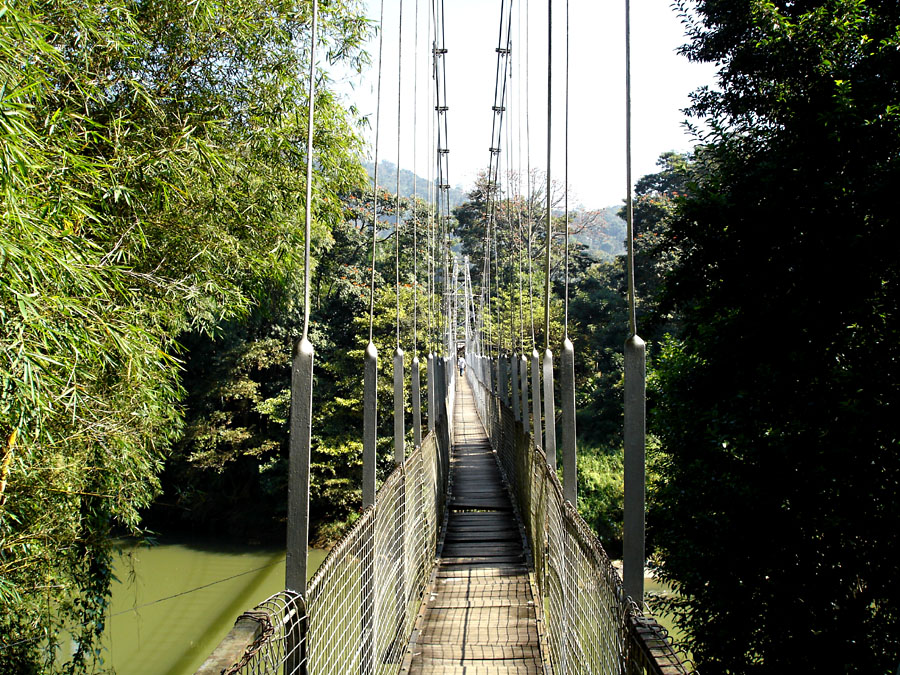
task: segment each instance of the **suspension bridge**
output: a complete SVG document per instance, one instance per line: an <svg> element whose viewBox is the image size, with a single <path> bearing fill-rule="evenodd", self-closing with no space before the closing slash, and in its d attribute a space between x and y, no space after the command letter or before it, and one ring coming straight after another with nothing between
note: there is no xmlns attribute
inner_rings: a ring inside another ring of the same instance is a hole
<svg viewBox="0 0 900 675"><path fill-rule="evenodd" d="M419 218L401 219L399 166L394 234L397 296L396 341L393 353L394 469L376 490L377 403L379 356L373 337L378 207L378 122L376 118L369 324L369 343L365 351L363 419L363 512L307 583L309 472L315 350L308 336L315 82L317 2L312 0L307 171L304 334L295 346L292 383L286 589L238 616L234 628L200 668L197 675L249 673L476 674L527 673L661 675L692 673L692 668L643 604L644 550L644 348L635 324L630 172L627 204L630 336L625 345L625 548L623 580L577 508L574 351L565 326L557 367L550 341L550 260L553 246L549 131L545 215L543 353L538 352L533 303L528 309L532 328L527 336L522 283L532 284L532 218L507 213L528 249L504 253L504 270L498 246L502 148L513 145L509 127L504 128L512 48L512 0L501 0L488 178L488 199L479 285L472 284L472 264L451 251L445 34L443 0L431 0L428 40L433 68L428 80L434 106L428 126L435 156L432 205L424 233L428 334L424 365L418 360ZM406 368L400 328L400 228L413 228L415 279L412 363ZM499 289L518 284L519 306L500 302ZM557 407L560 412L562 482L557 473ZM383 36L378 47L378 112L380 118ZM519 193L507 158L507 193ZM626 94L626 141L630 148L630 96ZM552 113L551 86L552 68L548 68L548 129ZM412 410L412 444L407 443L407 408ZM626 83L630 46L626 5ZM398 80L402 81L402 38L398 47ZM568 227L563 258L568 277ZM566 277L564 314L568 317L568 281ZM425 371L425 410L423 414L422 367ZM548 1L548 24L552 23L553 0ZM400 141L400 104L398 95L398 158Z"/></svg>

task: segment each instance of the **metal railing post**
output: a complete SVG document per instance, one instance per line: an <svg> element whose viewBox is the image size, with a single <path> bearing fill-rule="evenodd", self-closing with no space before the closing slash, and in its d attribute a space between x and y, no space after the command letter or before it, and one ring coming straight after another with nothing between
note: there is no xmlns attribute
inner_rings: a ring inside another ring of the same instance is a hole
<svg viewBox="0 0 900 675"><path fill-rule="evenodd" d="M563 343L560 365L561 369L562 442L563 450L564 498L577 508L577 451L576 428L574 362L575 358L573 342L566 336Z"/></svg>
<svg viewBox="0 0 900 675"><path fill-rule="evenodd" d="M548 347L543 354L543 381L544 427L544 436L545 440L544 449L548 463L555 473L557 468L554 390L553 359L553 353Z"/></svg>
<svg viewBox="0 0 900 675"><path fill-rule="evenodd" d="M543 442L542 437L540 371L540 358L537 349L533 348L531 358L531 385L532 407L532 428L533 442L537 449L542 449Z"/></svg>
<svg viewBox="0 0 900 675"><path fill-rule="evenodd" d="M517 422L521 420L520 409L520 396L519 373L519 357L517 353L513 353L510 358L512 386L511 388L512 400L512 404L514 419Z"/></svg>
<svg viewBox="0 0 900 675"><path fill-rule="evenodd" d="M427 388L428 416L428 428L429 432L434 432L436 415L435 392L436 381L435 376L435 355L431 352L428 353L426 366Z"/></svg>
<svg viewBox="0 0 900 675"><path fill-rule="evenodd" d="M411 391L413 418L414 444L415 449L421 447L422 440L421 425L421 393L420 370L420 362L418 356L414 355L411 367Z"/></svg>
<svg viewBox="0 0 900 675"><path fill-rule="evenodd" d="M640 337L634 335L625 342L625 408L624 431L625 450L624 471L624 520L623 553L623 577L625 593L641 608L643 601L645 552L645 343Z"/></svg>
<svg viewBox="0 0 900 675"><path fill-rule="evenodd" d="M362 499L364 509L375 506L376 486L377 440L377 372L378 352L373 342L369 342L365 352L364 389L363 469ZM376 661L376 628L377 622L375 596L375 561L374 526L371 537L366 537L362 543L361 600L360 614L361 618L361 633L360 674L365 675L373 673Z"/></svg>

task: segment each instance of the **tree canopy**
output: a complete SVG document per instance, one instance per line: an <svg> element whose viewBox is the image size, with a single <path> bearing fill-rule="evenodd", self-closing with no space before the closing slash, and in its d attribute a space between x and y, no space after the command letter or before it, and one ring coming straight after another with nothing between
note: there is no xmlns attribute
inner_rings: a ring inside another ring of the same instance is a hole
<svg viewBox="0 0 900 675"><path fill-rule="evenodd" d="M896 402L900 266L891 243L899 219L892 203L900 162L900 11L895 2L848 0L797 3L702 0L681 5L691 41L683 50L692 59L720 64L718 88L697 91L691 111L704 144L669 230L681 253L665 282L662 306L679 313L683 331L665 345L659 376L661 404L655 426L666 454L652 529L662 575L682 593L679 620L690 636L690 645L704 673L758 673L809 672L894 673L899 658L900 596L892 579L900 554L898 537L900 476Z"/></svg>

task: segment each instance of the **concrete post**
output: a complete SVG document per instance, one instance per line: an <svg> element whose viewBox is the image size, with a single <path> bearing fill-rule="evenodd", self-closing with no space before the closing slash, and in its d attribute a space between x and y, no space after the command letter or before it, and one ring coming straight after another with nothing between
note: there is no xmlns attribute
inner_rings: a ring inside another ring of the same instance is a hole
<svg viewBox="0 0 900 675"><path fill-rule="evenodd" d="M556 447L555 412L554 395L553 354L549 348L544 351L543 362L543 398L545 421L544 419L545 430L544 428L545 445L544 449L549 466L555 473L557 468Z"/></svg>
<svg viewBox="0 0 900 675"><path fill-rule="evenodd" d="M577 453L576 430L575 389L574 364L575 357L573 344L567 336L563 343L561 358L561 396L562 418L563 472L564 498L577 508Z"/></svg>
<svg viewBox="0 0 900 675"><path fill-rule="evenodd" d="M287 589L306 596L309 519L309 479L314 350L312 344L305 338L295 344L292 368L290 420L287 545L285 585Z"/></svg>
<svg viewBox="0 0 900 675"><path fill-rule="evenodd" d="M422 438L421 427L421 393L420 370L420 362L417 355L414 355L411 367L411 391L413 414L414 446L416 448L421 447Z"/></svg>
<svg viewBox="0 0 900 675"><path fill-rule="evenodd" d="M623 576L625 593L640 607L643 601L645 550L645 342L635 334L625 342L625 408L624 431L625 450L624 469L624 501Z"/></svg>

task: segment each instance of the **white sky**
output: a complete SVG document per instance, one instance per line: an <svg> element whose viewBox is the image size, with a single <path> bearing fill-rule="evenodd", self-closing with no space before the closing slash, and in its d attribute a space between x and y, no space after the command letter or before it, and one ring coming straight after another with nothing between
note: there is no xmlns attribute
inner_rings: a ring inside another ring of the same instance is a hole
<svg viewBox="0 0 900 675"><path fill-rule="evenodd" d="M593 0L570 0L569 204L595 208L620 204L625 194L624 2L597 2ZM633 180L656 170L655 163L661 151L688 151L692 143L682 124L689 93L702 84L712 84L715 69L707 65L692 64L675 52L685 40L680 20L671 9L669 0L634 0L631 9L632 50ZM450 184L468 189L479 171L488 166L501 0L445 0L446 27ZM428 26L431 0L384 0L384 27L379 158L397 162L398 21L401 2L403 9L403 37L400 166L427 177L434 158L428 138L429 117L434 115ZM515 0L513 7L512 72L505 121L514 142L509 152L504 134L504 160L525 171L528 153L525 125L526 108L529 116L531 166L546 168L547 138L547 2L540 0ZM553 126L551 166L553 177L562 181L564 173L565 37L565 1L553 0ZM360 80L344 81L347 97L372 123L371 141L374 146L376 109L378 38L369 45L374 67ZM414 67L418 70L415 157L413 153ZM381 0L367 0L369 16L377 22ZM417 56L414 49L417 1L419 15ZM526 68L529 75L530 107L525 103ZM521 125L523 144L521 152L516 148Z"/></svg>

